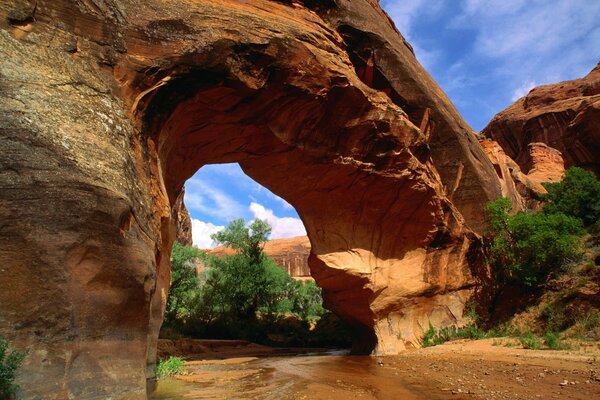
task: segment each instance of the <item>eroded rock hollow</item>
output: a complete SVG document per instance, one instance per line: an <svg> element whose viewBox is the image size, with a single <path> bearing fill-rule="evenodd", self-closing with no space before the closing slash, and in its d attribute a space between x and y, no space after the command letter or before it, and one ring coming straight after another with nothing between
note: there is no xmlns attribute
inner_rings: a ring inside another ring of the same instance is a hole
<svg viewBox="0 0 600 400"><path fill-rule="evenodd" d="M146 380L154 378L157 340L170 280L169 256L175 233L173 210L185 182L198 168L211 163L238 162L249 176L290 202L302 217L311 243L309 262L312 276L323 289L326 306L355 327L357 351L393 354L408 345L416 346L427 325L444 326L464 323L465 302L482 293L480 283L489 276L479 259L483 204L502 192L493 166L466 123L416 59L412 50L374 0L332 1L145 0L27 1L8 0L0 3L0 95L0 200L3 225L0 229L0 284L11 289L0 291L0 333L18 348L30 348L21 379L25 398L146 398Z"/></svg>

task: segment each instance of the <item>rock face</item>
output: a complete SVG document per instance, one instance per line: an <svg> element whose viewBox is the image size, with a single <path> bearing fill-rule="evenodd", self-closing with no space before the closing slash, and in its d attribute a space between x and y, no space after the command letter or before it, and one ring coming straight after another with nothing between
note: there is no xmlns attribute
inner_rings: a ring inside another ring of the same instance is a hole
<svg viewBox="0 0 600 400"><path fill-rule="evenodd" d="M184 187L176 200L172 208L172 219L175 224L176 234L175 240L184 245L189 246L193 245L192 226L190 215L185 205L184 200L185 189Z"/></svg>
<svg viewBox="0 0 600 400"><path fill-rule="evenodd" d="M536 168L532 169L529 175L525 175L520 168L504 151L497 142L489 139L481 139L480 143L493 165L501 185L502 196L510 199L513 206L513 212L525 210L539 210L542 205L542 195L547 192L541 183L561 179L564 170L560 153L540 143L531 144L529 149L535 149Z"/></svg>
<svg viewBox="0 0 600 400"><path fill-rule="evenodd" d="M266 243L264 249L264 253L278 264L285 268L289 275L295 278L308 278L311 276L308 264L308 259L310 252L310 242L307 236L299 236L299 237L271 240ZM209 253L218 256L230 255L235 252L229 248L220 246L209 251Z"/></svg>
<svg viewBox="0 0 600 400"><path fill-rule="evenodd" d="M173 210L185 182L201 165L238 161L248 175L291 203L303 219L311 245L309 266L329 308L356 328L356 349L385 355L417 343L429 323L439 326L465 323L464 305L470 298L486 295L481 283L490 277L479 259L483 204L502 192L496 173L470 128L414 56L412 50L374 0L298 1L166 0L6 0L0 4L0 258L0 286L11 289L0 291L0 331L15 347L31 349L19 377L25 399L89 398L143 399L155 373L157 340L170 280L170 252L176 232Z"/></svg>
<svg viewBox="0 0 600 400"><path fill-rule="evenodd" d="M534 88L525 96L506 109L495 116L482 133L498 142L508 156L515 160L524 172L539 181L547 177L553 180L560 179L561 155L564 161L564 167L578 166L593 171L600 177L600 63L584 78Z"/></svg>

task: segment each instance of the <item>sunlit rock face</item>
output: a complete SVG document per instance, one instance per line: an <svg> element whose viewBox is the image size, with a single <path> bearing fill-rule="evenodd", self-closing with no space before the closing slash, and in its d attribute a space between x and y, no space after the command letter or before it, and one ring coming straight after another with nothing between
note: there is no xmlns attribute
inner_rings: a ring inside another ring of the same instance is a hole
<svg viewBox="0 0 600 400"><path fill-rule="evenodd" d="M0 333L18 348L30 348L20 379L24 398L106 398L125 399L146 398L146 380L154 376L157 339L170 280L169 256L176 231L172 212L184 183L199 168L208 163L238 162L248 175L292 204L303 220L311 243L310 272L322 289L327 307L354 326L357 336L355 350L390 355L408 346L416 346L427 326L463 324L465 301L486 294L481 285L488 275L479 258L483 203L501 193L498 177L470 128L415 58L409 46L374 0L303 1L165 0L7 1L0 3L0 94L0 165L1 260L0 291Z"/></svg>
<svg viewBox="0 0 600 400"><path fill-rule="evenodd" d="M536 176L538 181L559 181L562 167L580 166L594 172L600 177L600 63L589 74L580 79L536 87L525 96L495 116L481 133L497 141L509 157L515 160L526 174Z"/></svg>
<svg viewBox="0 0 600 400"><path fill-rule="evenodd" d="M291 276L298 279L311 279L310 269L308 265L308 258L311 250L309 238L305 236L300 236L296 237L268 240L263 247L264 254L280 266ZM235 250L224 246L219 246L208 251L211 254L220 257L235 254ZM205 267L201 264L197 268L200 272Z"/></svg>
<svg viewBox="0 0 600 400"><path fill-rule="evenodd" d="M481 138L480 143L493 165L501 185L502 196L511 200L513 212L528 210L539 210L542 206L542 196L547 192L541 183L554 180L559 182L564 171L562 158L557 150L548 147L541 143L534 143L529 146L535 160L536 168L530 170L528 175L524 174L518 164L508 156L496 141L486 138Z"/></svg>

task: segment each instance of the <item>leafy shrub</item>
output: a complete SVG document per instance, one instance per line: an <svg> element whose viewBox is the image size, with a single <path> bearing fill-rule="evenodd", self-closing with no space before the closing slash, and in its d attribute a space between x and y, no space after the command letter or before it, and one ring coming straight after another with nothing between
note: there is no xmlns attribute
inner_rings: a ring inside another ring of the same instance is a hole
<svg viewBox="0 0 600 400"><path fill-rule="evenodd" d="M525 349L539 349L541 348L541 344L540 340L537 336L530 332L518 338L519 342L523 347Z"/></svg>
<svg viewBox="0 0 600 400"><path fill-rule="evenodd" d="M436 329L429 322L429 327L427 331L423 335L421 344L423 348L434 346L436 345L435 340L437 333Z"/></svg>
<svg viewBox="0 0 600 400"><path fill-rule="evenodd" d="M10 399L18 389L20 387L14 383L16 377L16 373L26 355L26 352L20 352L13 350L9 351L9 347L7 341L0 337L0 399Z"/></svg>
<svg viewBox="0 0 600 400"><path fill-rule="evenodd" d="M514 263L507 266L511 274L528 286L533 286L542 282L551 272L563 269L569 262L577 260L581 256L581 252L579 236L582 232L581 222L575 218L562 214L528 213L520 212L509 219L509 232L513 241L512 248Z"/></svg>
<svg viewBox="0 0 600 400"><path fill-rule="evenodd" d="M585 226L593 224L600 220L600 183L594 174L578 167L572 167L567 169L563 178L559 183L542 183L548 192L545 196L544 212L551 214L560 213L580 219Z"/></svg>
<svg viewBox="0 0 600 400"><path fill-rule="evenodd" d="M157 369L157 373L158 377L164 377L176 375L180 375L184 373L184 362L181 358L172 356L167 359L159 361Z"/></svg>
<svg viewBox="0 0 600 400"><path fill-rule="evenodd" d="M165 322L170 325L174 324L178 321L189 318L199 295L199 282L195 272L195 261L203 256L203 252L195 247L185 246L175 241L171 255L171 285L167 301L165 315Z"/></svg>
<svg viewBox="0 0 600 400"><path fill-rule="evenodd" d="M556 350L561 350L568 349L569 347L562 339L561 341L559 334L555 332L551 331L547 331L544 335L544 343L549 349Z"/></svg>
<svg viewBox="0 0 600 400"><path fill-rule="evenodd" d="M454 326L444 327L437 330L430 323L428 329L425 333L422 339L422 347L428 347L442 344L449 341L461 339L482 339L488 337L487 333L476 325L475 324L471 324L458 328Z"/></svg>
<svg viewBox="0 0 600 400"><path fill-rule="evenodd" d="M520 212L513 216L509 215L510 203L508 199L502 198L487 204L486 213L489 229L488 235L492 238L490 249L491 260L499 267L505 278L517 281L527 286L534 286L540 283L552 272L564 268L567 263L577 259L581 254L579 235L583 232L581 222L576 218L560 213L551 214L545 213L532 213Z"/></svg>

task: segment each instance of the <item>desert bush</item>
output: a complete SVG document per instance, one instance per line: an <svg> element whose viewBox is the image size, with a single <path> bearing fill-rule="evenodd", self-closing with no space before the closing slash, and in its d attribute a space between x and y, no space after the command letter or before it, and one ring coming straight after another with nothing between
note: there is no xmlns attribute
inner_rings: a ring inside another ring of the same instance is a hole
<svg viewBox="0 0 600 400"><path fill-rule="evenodd" d="M449 341L461 339L473 339L475 340L489 337L487 332L477 326L477 325L473 323L462 327L451 326L435 329L430 323L428 329L424 334L421 345L424 347L428 347L442 344Z"/></svg>
<svg viewBox="0 0 600 400"><path fill-rule="evenodd" d="M4 339L0 337L0 399L10 399L20 387L14 383L17 371L26 355L26 352L20 352L13 349L9 351L9 347L8 342Z"/></svg>
<svg viewBox="0 0 600 400"><path fill-rule="evenodd" d="M544 335L543 340L544 338L544 343L549 349L556 350L564 350L570 347L562 340L557 332L547 331Z"/></svg>
<svg viewBox="0 0 600 400"><path fill-rule="evenodd" d="M541 347L541 342L539 338L534 334L530 332L526 334L519 337L518 340L524 349L540 349Z"/></svg>
<svg viewBox="0 0 600 400"><path fill-rule="evenodd" d="M594 174L578 167L571 167L565 171L565 174L561 181L556 183L542 183L548 192L544 197L545 203L544 208L544 212L550 214L561 213L581 220L585 226L597 224L600 219L600 183Z"/></svg>
<svg viewBox="0 0 600 400"><path fill-rule="evenodd" d="M576 218L560 213L534 213L520 212L513 216L509 215L510 205L508 199L502 198L487 204L486 215L489 228L488 235L491 239L489 250L491 261L498 267L502 280L511 280L519 282L527 286L534 286L544 281L551 272L563 269L568 263L577 259L582 255L581 250L580 237L582 230L581 222Z"/></svg>
<svg viewBox="0 0 600 400"><path fill-rule="evenodd" d="M172 356L167 359L160 360L157 367L157 376L161 378L174 375L179 375L184 373L184 362L181 358Z"/></svg>

